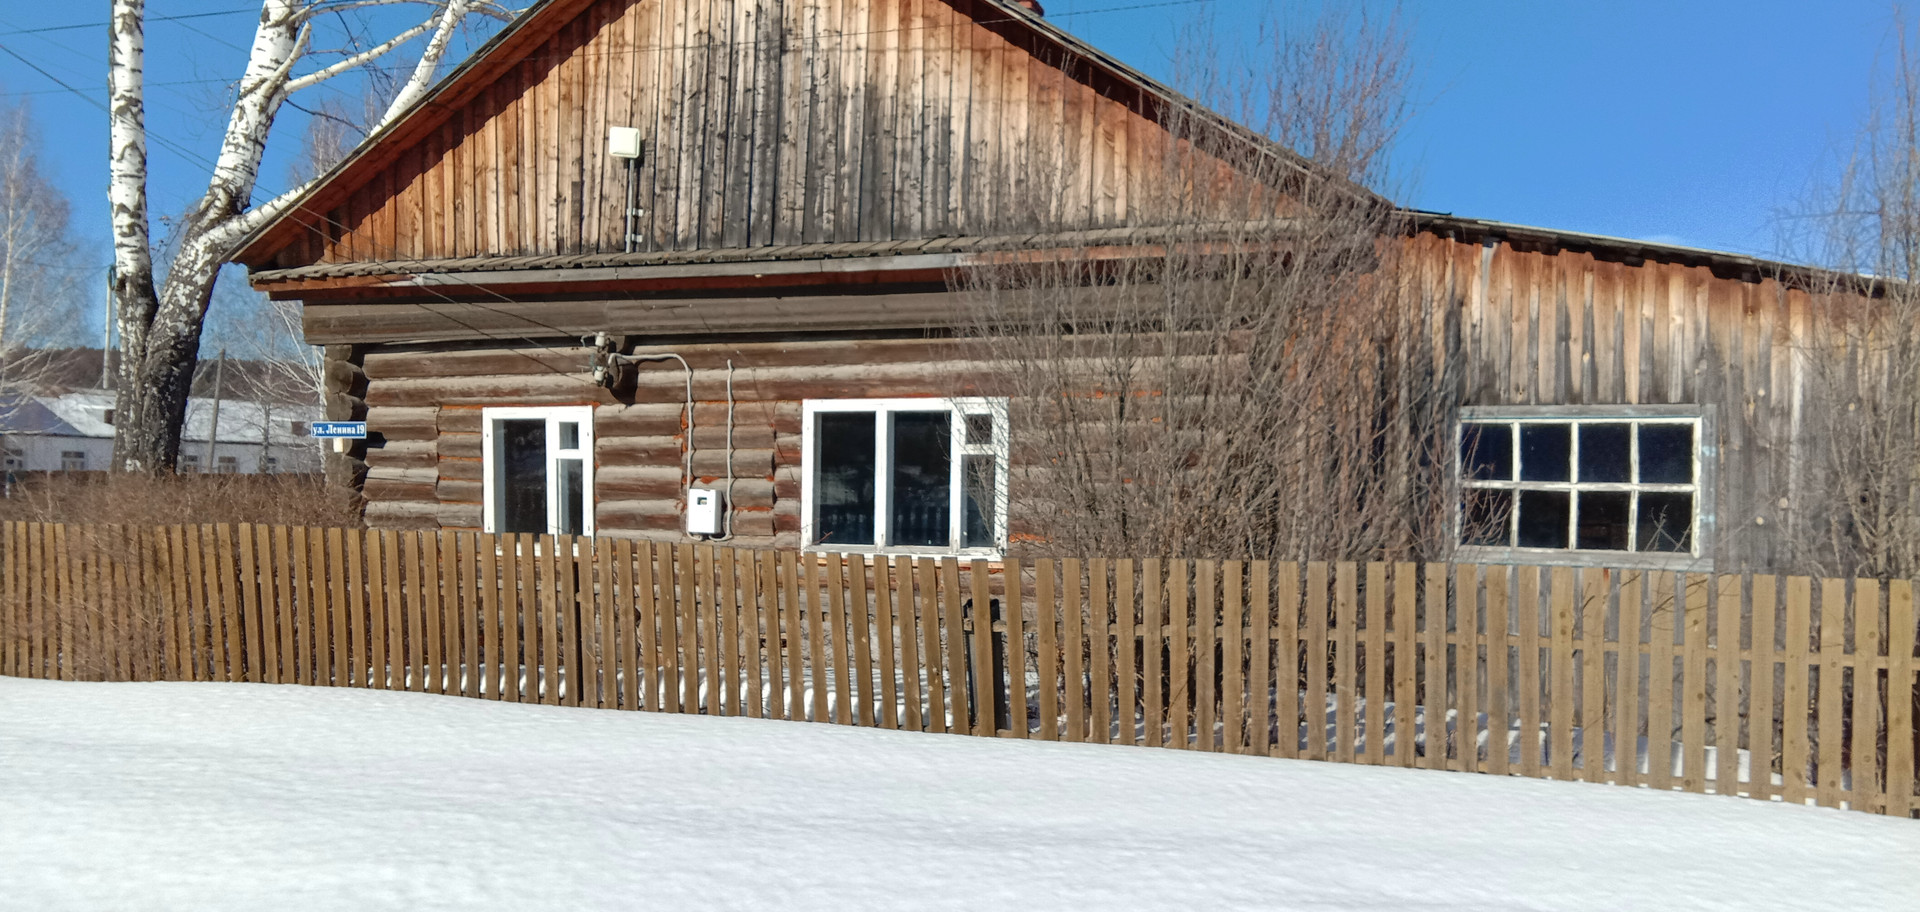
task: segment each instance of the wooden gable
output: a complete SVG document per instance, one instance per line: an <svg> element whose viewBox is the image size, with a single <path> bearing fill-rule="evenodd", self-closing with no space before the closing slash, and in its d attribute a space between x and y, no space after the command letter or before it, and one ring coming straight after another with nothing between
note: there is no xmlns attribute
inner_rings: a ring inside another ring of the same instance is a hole
<svg viewBox="0 0 1920 912"><path fill-rule="evenodd" d="M990 0L552 0L480 53L421 106L338 168L298 208L248 243L237 259L256 268L467 257L621 253L630 177L637 209L635 251L895 240L1015 231L1035 225L1037 199L1049 228L1125 225L1151 149L1168 141L1156 118L1185 102L1078 44L1022 9ZM636 126L647 144L643 163L634 169L607 154L608 128ZM1041 155L1057 161L1044 188L1031 185Z"/></svg>

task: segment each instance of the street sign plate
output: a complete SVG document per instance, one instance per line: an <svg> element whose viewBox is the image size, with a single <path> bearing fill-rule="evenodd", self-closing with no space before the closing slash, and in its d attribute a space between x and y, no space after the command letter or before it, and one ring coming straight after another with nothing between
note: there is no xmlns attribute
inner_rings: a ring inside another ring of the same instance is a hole
<svg viewBox="0 0 1920 912"><path fill-rule="evenodd" d="M367 423L363 421L319 421L310 423L311 436L317 438L344 439L358 439L367 437Z"/></svg>

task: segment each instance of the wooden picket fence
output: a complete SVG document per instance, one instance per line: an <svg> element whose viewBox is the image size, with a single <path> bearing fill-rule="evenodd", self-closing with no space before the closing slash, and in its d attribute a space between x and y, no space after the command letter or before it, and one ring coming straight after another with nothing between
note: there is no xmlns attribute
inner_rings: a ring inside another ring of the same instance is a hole
<svg viewBox="0 0 1920 912"><path fill-rule="evenodd" d="M898 729L1143 745L1683 789L1913 816L1915 809L1916 624L1912 582L1477 565L1121 559L982 562L799 554L612 539L215 525L159 528L5 523L0 540L0 673L68 680L210 680L376 687L540 703L817 721Z"/></svg>

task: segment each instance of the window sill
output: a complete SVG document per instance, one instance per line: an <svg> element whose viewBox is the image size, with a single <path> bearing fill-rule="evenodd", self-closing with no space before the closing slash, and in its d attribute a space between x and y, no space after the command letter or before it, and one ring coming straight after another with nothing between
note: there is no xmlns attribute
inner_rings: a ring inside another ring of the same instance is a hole
<svg viewBox="0 0 1920 912"><path fill-rule="evenodd" d="M1450 561L1461 563L1556 566L1655 570L1700 573L1713 571L1711 558L1679 553L1641 553L1618 551L1577 551L1558 549L1514 548L1479 546L1457 546Z"/></svg>
<svg viewBox="0 0 1920 912"><path fill-rule="evenodd" d="M961 560L983 560L1000 563L1004 556L1004 549L999 548L943 549L884 548L855 546L827 546L815 544L805 546L801 549L803 553L841 556L857 554L866 557L927 558L933 559L954 558Z"/></svg>

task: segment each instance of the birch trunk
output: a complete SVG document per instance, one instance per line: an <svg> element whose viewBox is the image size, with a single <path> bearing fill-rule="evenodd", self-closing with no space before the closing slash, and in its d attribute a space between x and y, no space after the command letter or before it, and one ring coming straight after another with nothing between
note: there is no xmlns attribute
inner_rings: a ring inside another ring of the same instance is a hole
<svg viewBox="0 0 1920 912"><path fill-rule="evenodd" d="M300 76L292 73L309 46L313 18L331 8L320 0L264 0L235 103L204 193L179 227L179 244L163 285L156 288L146 195L146 161L142 79L144 0L113 0L109 65L110 165L114 269L113 292L118 304L121 356L116 376L118 395L113 466L118 471L154 473L172 470L179 455L180 437L206 313L219 269L238 241L283 210L306 189L302 186L260 206L251 203L260 164L276 116L289 94L373 61L416 36L431 33L426 48L395 103L382 117L382 126L423 94L448 46L451 33L471 11L505 18L511 15L479 0L452 0L435 6L428 20L377 45Z"/></svg>

